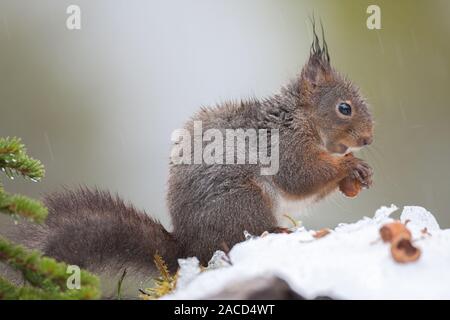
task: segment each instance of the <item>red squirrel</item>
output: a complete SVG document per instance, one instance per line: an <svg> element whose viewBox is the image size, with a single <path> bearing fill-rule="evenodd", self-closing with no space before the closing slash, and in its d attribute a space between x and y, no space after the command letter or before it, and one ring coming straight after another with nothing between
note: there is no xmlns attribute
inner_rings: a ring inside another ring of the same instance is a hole
<svg viewBox="0 0 450 320"><path fill-rule="evenodd" d="M261 175L259 164L222 165L214 164L170 165L168 184L167 202L174 229L170 233L160 223L105 191L84 189L53 194L44 199L50 213L44 225L36 227L28 226L23 234L30 246L41 250L47 255L95 272L107 269L119 272L125 268L148 272L153 266L155 253L161 255L172 271L177 269L177 258L196 256L205 265L215 251L221 249L224 242L229 248L244 240L244 230L255 235L279 230L281 216L288 203L297 204L307 201L316 202L338 189L350 196L355 196L361 187L370 187L372 182L372 170L366 162L353 156L352 151L373 143L373 122L368 106L355 85L331 66L327 44L323 38L321 43L315 29L309 58L297 77L270 98L225 104L200 110L186 125L185 129L192 133L194 121L202 121L203 127L222 129L233 128L277 129L279 133L279 168L275 175Z"/></svg>

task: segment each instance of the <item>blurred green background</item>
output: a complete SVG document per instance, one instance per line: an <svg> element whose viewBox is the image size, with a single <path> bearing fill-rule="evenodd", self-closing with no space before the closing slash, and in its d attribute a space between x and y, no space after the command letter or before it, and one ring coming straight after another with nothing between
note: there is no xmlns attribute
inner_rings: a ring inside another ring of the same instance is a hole
<svg viewBox="0 0 450 320"><path fill-rule="evenodd" d="M7 190L38 197L44 193L81 185L96 186L117 192L170 227L165 201L165 195L171 132L182 124L199 107L233 99L268 96L299 72L308 55L311 38L308 17L313 14L323 20L333 65L357 83L370 102L376 122L375 144L361 154L375 169L375 186L355 199L346 199L339 193L308 210L302 222L309 227L316 228L354 221L365 215L370 217L380 205L421 205L433 212L443 227L450 227L449 203L450 169L450 102L450 0L392 1L333 0L309 1L266 0L114 1L110 0L52 1L0 0L0 136L18 136L23 138L31 155L43 161L48 173L42 183L6 181ZM82 30L70 32L66 27L66 8L71 4L80 5L82 14ZM380 5L382 15L382 30L368 30L366 8L371 4ZM10 221L0 215L0 223L4 228Z"/></svg>

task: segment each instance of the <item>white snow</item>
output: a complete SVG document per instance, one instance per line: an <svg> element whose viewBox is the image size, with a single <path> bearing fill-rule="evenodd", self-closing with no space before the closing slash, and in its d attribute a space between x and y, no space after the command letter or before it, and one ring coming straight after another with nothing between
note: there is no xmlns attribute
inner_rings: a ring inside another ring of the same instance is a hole
<svg viewBox="0 0 450 320"><path fill-rule="evenodd" d="M206 271L200 272L197 259L180 260L179 286L174 292L163 299L200 299L219 292L229 284L263 275L275 274L284 279L300 294L308 298L324 295L342 299L450 299L450 229L441 230L433 215L421 207L405 207L400 217L401 222L408 221L407 226L412 232L415 246L421 249L422 255L416 262L401 264L394 261L390 252L390 245L382 242L379 235L379 230L381 226L394 220L389 216L398 208L393 205L378 209L373 218L366 217L352 224L340 224L325 237L317 239L313 237L314 231L302 227L290 234L272 234L262 237L254 237L234 246L229 253L232 265L226 262L223 251L215 254ZM428 231L429 235L423 234L424 227Z"/></svg>

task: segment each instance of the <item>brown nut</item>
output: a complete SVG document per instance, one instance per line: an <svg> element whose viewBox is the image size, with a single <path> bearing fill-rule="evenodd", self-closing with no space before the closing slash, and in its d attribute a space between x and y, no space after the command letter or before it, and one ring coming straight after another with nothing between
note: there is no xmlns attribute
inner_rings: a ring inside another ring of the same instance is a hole
<svg viewBox="0 0 450 320"><path fill-rule="evenodd" d="M413 262L419 259L421 253L420 249L416 248L411 242L410 238L406 238L402 236L398 236L400 237L395 238L391 245L391 252L392 256L396 262L401 263L406 263Z"/></svg>
<svg viewBox="0 0 450 320"><path fill-rule="evenodd" d="M358 180L348 177L340 181L339 186L339 190L345 195L352 198L357 196L361 190L362 188L361 184Z"/></svg>
<svg viewBox="0 0 450 320"><path fill-rule="evenodd" d="M380 228L379 232L381 237L384 242L392 242L392 241L400 236L407 239L411 240L412 236L410 231L408 230L404 224L398 221L394 221L396 222L389 223Z"/></svg>

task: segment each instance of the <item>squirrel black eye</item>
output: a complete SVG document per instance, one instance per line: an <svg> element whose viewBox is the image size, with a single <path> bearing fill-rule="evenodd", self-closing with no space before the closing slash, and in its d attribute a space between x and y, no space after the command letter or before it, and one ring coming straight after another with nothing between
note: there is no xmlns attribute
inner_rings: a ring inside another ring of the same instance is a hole
<svg viewBox="0 0 450 320"><path fill-rule="evenodd" d="M352 110L351 106L347 103L341 103L338 105L338 109L340 113L346 116L350 116L352 112Z"/></svg>

